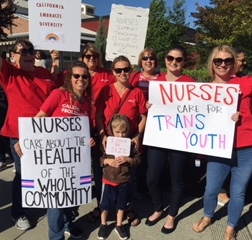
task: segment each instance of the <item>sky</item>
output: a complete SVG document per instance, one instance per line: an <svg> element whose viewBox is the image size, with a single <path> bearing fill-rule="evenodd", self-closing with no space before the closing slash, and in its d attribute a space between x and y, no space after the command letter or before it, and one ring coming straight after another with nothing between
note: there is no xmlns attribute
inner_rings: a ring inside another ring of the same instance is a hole
<svg viewBox="0 0 252 240"><path fill-rule="evenodd" d="M86 3L92 5L96 7L96 15L101 16L109 15L110 13L112 3L117 4L121 4L127 6L139 7L148 8L150 4L151 0L82 0L83 3ZM193 19L190 15L191 12L195 12L196 8L195 3L198 2L200 6L204 6L209 5L209 0L186 0L186 6L185 4L187 18L186 20L190 25L190 27L194 28ZM166 0L167 4L170 8L173 4L173 0Z"/></svg>

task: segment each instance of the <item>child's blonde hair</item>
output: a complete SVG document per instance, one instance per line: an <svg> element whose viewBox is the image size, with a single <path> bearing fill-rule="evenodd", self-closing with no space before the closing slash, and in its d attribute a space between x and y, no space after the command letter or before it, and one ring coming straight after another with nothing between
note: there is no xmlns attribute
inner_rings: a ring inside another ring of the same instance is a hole
<svg viewBox="0 0 252 240"><path fill-rule="evenodd" d="M123 128L127 129L126 130L126 136L128 137L130 134L130 126L128 117L124 115L120 114L115 114L112 118L110 122L111 132L113 135L113 129L118 127Z"/></svg>

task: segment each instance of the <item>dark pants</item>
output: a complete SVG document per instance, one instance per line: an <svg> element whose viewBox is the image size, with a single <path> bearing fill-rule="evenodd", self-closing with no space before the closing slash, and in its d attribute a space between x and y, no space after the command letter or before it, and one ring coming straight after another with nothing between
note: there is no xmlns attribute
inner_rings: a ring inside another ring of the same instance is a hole
<svg viewBox="0 0 252 240"><path fill-rule="evenodd" d="M94 137L96 144L97 145L91 148L92 167L94 178L95 185L95 189L96 197L98 205L100 204L102 188L102 174L103 176L102 168L100 164L100 159L102 154L100 148L100 141L99 136Z"/></svg>
<svg viewBox="0 0 252 240"><path fill-rule="evenodd" d="M14 220L18 219L20 217L25 215L26 217L28 214L28 209L22 207L21 188L21 166L20 159L16 152L14 148L15 143L19 142L18 141L18 139L10 139L10 146L13 159L15 164L16 172L15 176L13 180L12 191L12 204L11 215Z"/></svg>
<svg viewBox="0 0 252 240"><path fill-rule="evenodd" d="M184 181L185 173L186 161L191 158L191 154L189 153L167 149L153 147L149 147L147 161L148 165L147 172L147 184L152 201L153 202L155 211L159 212L163 210L163 192L162 185L163 187L162 179L167 161L168 161L169 165L171 182L171 194L169 211L169 215L175 217L177 214L180 206L183 199L184 193Z"/></svg>

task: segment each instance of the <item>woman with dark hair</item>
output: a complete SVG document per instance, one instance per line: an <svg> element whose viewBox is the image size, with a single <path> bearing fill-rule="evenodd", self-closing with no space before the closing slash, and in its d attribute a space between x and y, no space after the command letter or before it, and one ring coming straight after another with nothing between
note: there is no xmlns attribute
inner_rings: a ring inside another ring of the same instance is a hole
<svg viewBox="0 0 252 240"><path fill-rule="evenodd" d="M40 107L55 87L54 78L50 72L43 68L34 66L35 58L35 53L33 44L27 40L18 40L14 45L12 59L13 57L14 65L11 64L0 57L0 83L7 96L9 105L5 122L3 127L1 130L1 135L5 136L10 138L10 143L13 159L15 163L16 173L13 181L12 192L12 204L11 215L17 228L21 230L28 230L31 226L28 219L28 210L22 207L21 200L21 169L20 158L13 146L18 142L19 135L18 132L18 117L33 117L38 111Z"/></svg>
<svg viewBox="0 0 252 240"><path fill-rule="evenodd" d="M110 71L103 68L101 62L101 55L98 49L94 43L87 43L84 48L82 54L81 59L86 65L91 78L90 85L92 88L92 101L93 101L91 113L92 126L93 126L92 132L96 143L100 142L99 135L97 131L97 126L95 119L96 111L95 104L97 99L100 94L101 90L106 86L110 84L115 81L114 76L110 72ZM95 187L95 193L97 201L97 205L88 215L88 221L92 223L100 219L100 214L101 212L99 206L101 197L102 183L102 169L100 165L100 158L102 154L100 148L99 144L91 149L92 163L92 168L94 177ZM62 72L57 75L59 60L60 55L58 51L51 51L51 56L57 61L54 61L52 69L55 74L56 72L57 86L61 87L63 84L64 76L67 75L67 71Z"/></svg>
<svg viewBox="0 0 252 240"><path fill-rule="evenodd" d="M114 60L111 66L113 74L116 78L116 82L104 88L103 89L99 98L96 105L97 109L97 121L99 133L102 138L102 143L105 149L106 145L107 133L107 128L111 119L115 113L120 113L126 115L130 120L131 128L131 132L130 136L135 144L139 149L140 146L142 135L144 131L146 120L146 110L145 106L146 100L142 92L139 88L133 88L129 81L130 75L132 71L131 64L127 57L123 56L117 56Z"/></svg>
<svg viewBox="0 0 252 240"><path fill-rule="evenodd" d="M93 104L91 116L93 127L92 131L96 142L99 143L100 139L97 129L97 124L95 119L96 111L95 104L99 96L102 89L106 86L114 82L115 80L114 76L107 70L102 67L101 59L101 55L98 49L95 44L91 43L87 43L84 48L82 54L82 61L87 65L89 73L91 77L92 93ZM94 177L96 198L97 200L97 207L92 211L88 214L88 218L89 222L94 222L100 219L100 214L101 212L99 207L101 198L102 184L102 168L100 165L100 158L102 154L98 144L91 150L92 162L92 166Z"/></svg>
<svg viewBox="0 0 252 240"><path fill-rule="evenodd" d="M69 70L65 79L62 87L53 91L41 107L39 112L37 113L36 117L56 117L79 116L86 116L90 117L91 113L91 98L92 94L91 89L91 78L87 68L86 64L80 61L78 61L73 63ZM47 210L48 215L49 233L50 240L59 240L64 239L64 232L73 237L79 238L83 236L82 230L76 227L74 227L72 222L75 216L73 213L76 208L51 208ZM94 146L95 144L94 140L91 138L90 142L90 146Z"/></svg>
<svg viewBox="0 0 252 240"><path fill-rule="evenodd" d="M191 153L174 150L155 147L148 147L147 162L148 166L147 171L147 184L154 207L154 213L148 218L146 220L145 224L148 226L153 226L159 221L162 215L164 208L162 185L162 177L167 161L169 165L171 183L171 194L169 212L166 222L161 230L164 234L172 233L175 229L175 217L177 216L179 208L182 202L184 193L184 181L186 161L192 157ZM167 53L165 60L167 69L167 73L164 77L163 81L178 82L195 82L195 80L188 76L183 74L183 68L185 64L187 55L184 47L178 45L170 48Z"/></svg>
<svg viewBox="0 0 252 240"><path fill-rule="evenodd" d="M204 197L204 217L198 222L193 225L193 230L198 233L202 232L211 224L215 209L216 208L218 195L225 180L229 173L231 174L230 189L230 198L228 206L228 220L225 232L225 240L236 240L236 233L235 229L237 225L243 210L246 190L247 186L252 174L252 140L251 136L252 126L252 115L251 111L252 103L252 80L250 76L231 78L231 75L235 73L237 69L237 55L235 51L232 47L225 45L214 48L208 59L208 70L213 79L212 83L224 84L229 83L239 84L241 92L238 107L238 113L233 115L232 118L236 122L236 136L235 136L233 153L231 159L209 156L207 166L207 182Z"/></svg>
<svg viewBox="0 0 252 240"><path fill-rule="evenodd" d="M131 64L128 58L124 56L117 56L114 60L111 66L112 72L116 79L116 82L104 87L98 99L96 104L97 110L97 123L98 129L102 142L104 149L106 149L106 141L109 134L109 125L112 118L117 113L125 115L129 118L131 131L129 136L135 144L136 147L139 151L142 140L142 138L146 122L146 100L143 93L139 88L135 88L131 85L129 81L131 72L132 72ZM136 214L130 209L126 212L127 217L132 226L137 226L140 222ZM131 193L131 202L133 199L135 194ZM134 176L134 173L131 175ZM134 182L133 180L130 182Z"/></svg>

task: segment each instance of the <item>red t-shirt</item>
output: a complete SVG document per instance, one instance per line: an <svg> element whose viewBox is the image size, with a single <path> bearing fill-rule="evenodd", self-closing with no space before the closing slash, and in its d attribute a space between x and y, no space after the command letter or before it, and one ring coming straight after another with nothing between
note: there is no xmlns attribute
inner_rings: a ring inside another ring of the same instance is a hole
<svg viewBox="0 0 252 240"><path fill-rule="evenodd" d="M146 78L143 73L144 72L136 72L131 74L130 82L132 86L137 87L142 90L147 100L149 97L148 98L149 82L151 81L158 81L165 80L165 73L161 73L157 74L156 75L149 78Z"/></svg>
<svg viewBox="0 0 252 240"><path fill-rule="evenodd" d="M183 75L174 82L196 82L196 80L191 77L187 75ZM167 81L165 75L163 80L162 78L161 81Z"/></svg>
<svg viewBox="0 0 252 240"><path fill-rule="evenodd" d="M107 70L103 69L99 69L92 78L92 91L94 104L92 108L91 117L93 124L93 126L96 126L96 120L95 122L96 115L96 111L95 104L100 94L102 89L110 84L115 82L116 80L114 76Z"/></svg>
<svg viewBox="0 0 252 240"><path fill-rule="evenodd" d="M250 76L243 76L245 77L231 79L228 83L230 83L239 84L240 86L241 93L239 97L239 103L238 110L240 113L240 119L241 120L236 123L236 133L237 135L235 139L235 147L239 148L244 147L252 146L252 93L252 77Z"/></svg>
<svg viewBox="0 0 252 240"><path fill-rule="evenodd" d="M92 81L92 99L94 102L95 103L103 87L104 87L116 81L115 78L108 70L100 68L94 75L92 78L91 83ZM65 78L68 72L69 71L64 71L58 75L57 82L57 86L62 86L64 82L64 78ZM91 116L93 126L96 126L95 118L96 114L96 110L94 105L92 105Z"/></svg>
<svg viewBox="0 0 252 240"><path fill-rule="evenodd" d="M53 117L82 116L90 116L91 106L90 101L86 98L83 99L83 101L77 101L73 99L71 93L62 89L55 89L46 100L40 109L44 112L49 116Z"/></svg>
<svg viewBox="0 0 252 240"><path fill-rule="evenodd" d="M131 134L131 138L138 132L139 116L141 114L147 114L146 104L146 100L143 93L139 88L135 88L129 89L125 92L122 98L119 95L113 83L109 85L110 86L105 87L102 91L100 96L97 101L96 106L98 111L104 111L105 121L105 127L108 129L109 122L115 113L118 113L118 109L120 108L119 113L127 116L130 120ZM121 109L120 105L123 102Z"/></svg>
<svg viewBox="0 0 252 240"><path fill-rule="evenodd" d="M1 135L13 138L18 138L19 135L18 130L18 117L34 117L38 112L40 107L51 92L55 87L54 79L51 73L47 70L41 67L36 67L34 72L26 72L14 66L3 60L2 68L0 74L0 82L7 96L9 105L7 114L5 122L3 127L1 130Z"/></svg>

